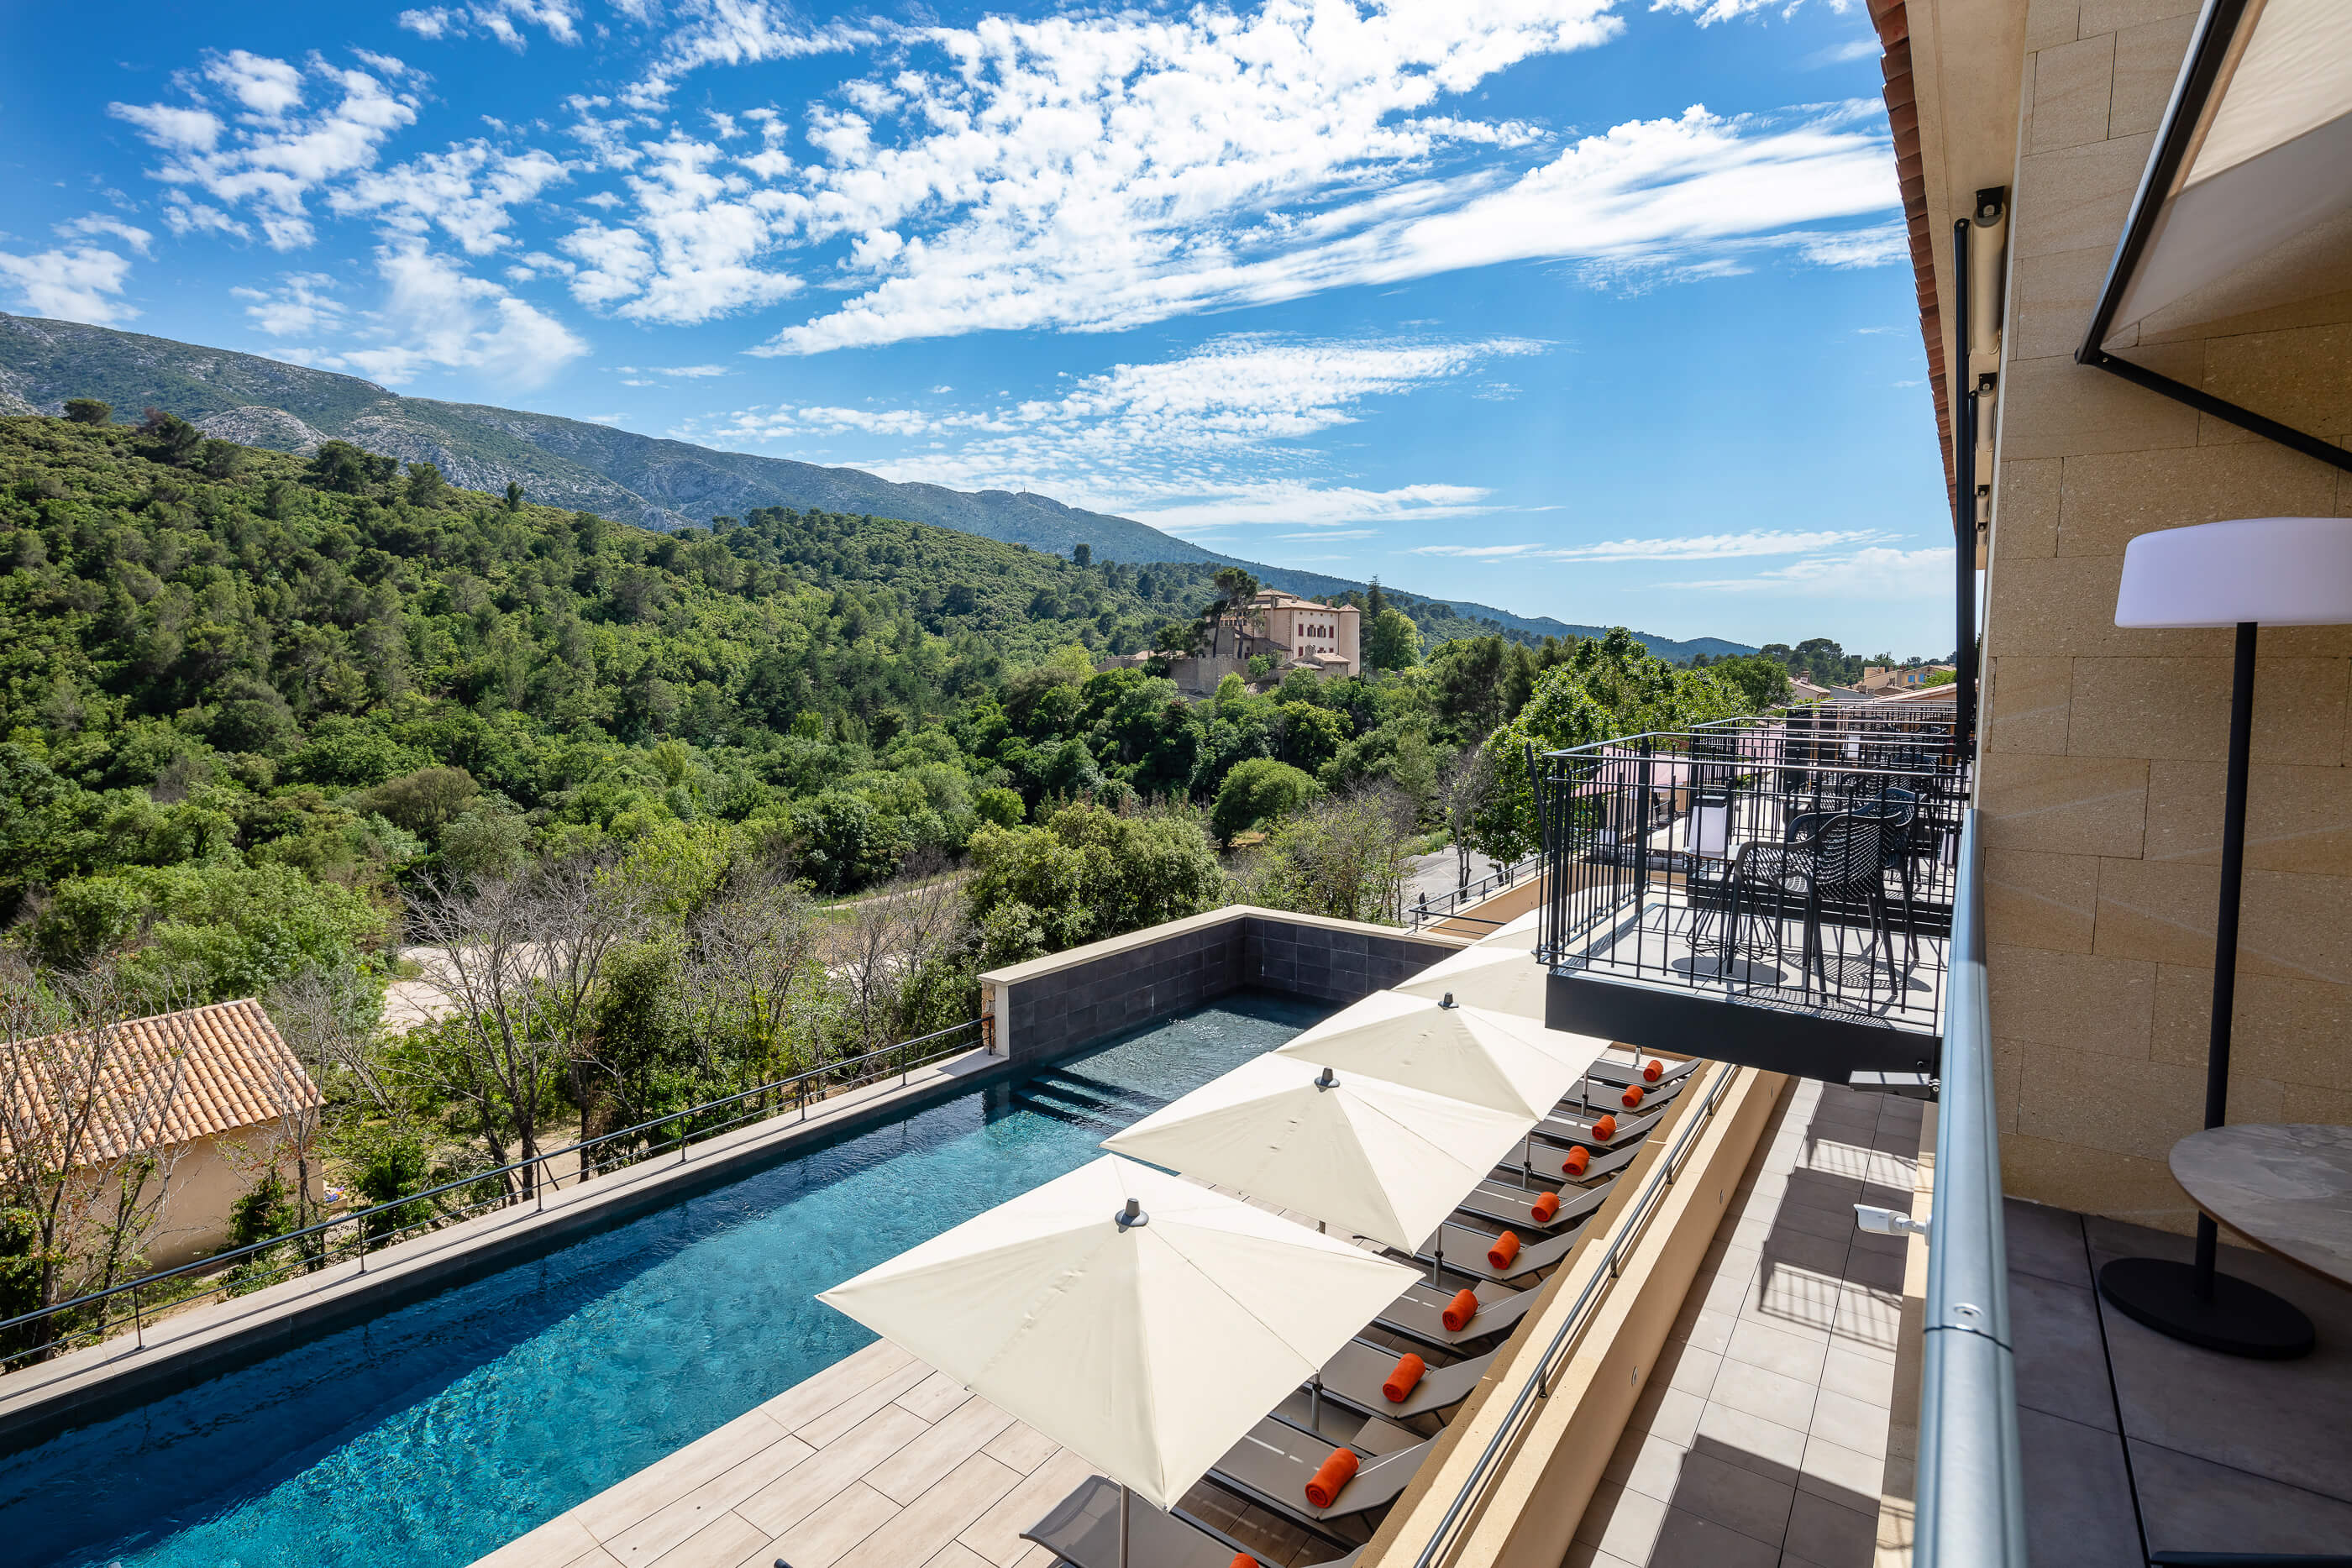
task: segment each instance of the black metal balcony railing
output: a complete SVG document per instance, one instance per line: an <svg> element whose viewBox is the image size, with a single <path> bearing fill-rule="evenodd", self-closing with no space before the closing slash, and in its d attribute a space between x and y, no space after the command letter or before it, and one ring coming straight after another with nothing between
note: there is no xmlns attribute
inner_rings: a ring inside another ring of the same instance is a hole
<svg viewBox="0 0 2352 1568"><path fill-rule="evenodd" d="M1537 773L1548 871L1537 954L1562 979L1612 984L1811 1018L1853 1044L1855 1029L1922 1037L1908 1047L1885 1040L1880 1067L1933 1061L1945 998L1961 815L1969 796L1967 761L1955 756L1949 704L1873 704L1796 709L1680 730L1630 736L1541 758ZM1654 1007L1572 991L1577 1009L1555 1021L1565 1027L1630 1029L1635 1018L1664 1019Z"/></svg>

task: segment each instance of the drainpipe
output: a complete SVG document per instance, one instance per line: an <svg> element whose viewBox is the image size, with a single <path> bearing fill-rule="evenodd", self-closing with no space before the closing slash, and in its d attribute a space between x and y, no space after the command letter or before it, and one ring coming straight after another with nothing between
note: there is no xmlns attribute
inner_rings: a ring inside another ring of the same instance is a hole
<svg viewBox="0 0 2352 1568"><path fill-rule="evenodd" d="M1992 471L1992 436L2000 360L2000 277L2007 219L2007 188L1979 190L1972 216L1954 224L1954 350L1946 366L1953 427L1956 643L1955 758L1967 755L1977 725L1979 679L1977 631L1976 576L1980 544L1989 542Z"/></svg>

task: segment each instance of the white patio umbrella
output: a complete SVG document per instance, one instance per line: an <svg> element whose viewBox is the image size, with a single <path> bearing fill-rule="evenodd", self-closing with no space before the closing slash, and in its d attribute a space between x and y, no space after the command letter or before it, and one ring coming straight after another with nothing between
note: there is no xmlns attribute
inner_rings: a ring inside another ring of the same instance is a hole
<svg viewBox="0 0 2352 1568"><path fill-rule="evenodd" d="M1159 1508L1171 1509L1223 1453L1417 1279L1415 1271L1178 1177L1108 1155L933 1238L818 1297L1065 1446Z"/></svg>
<svg viewBox="0 0 2352 1568"><path fill-rule="evenodd" d="M1481 943L1453 954L1394 989L1408 995L1437 1001L1450 992L1464 1005L1537 1021L1544 1019L1547 971L1529 950L1517 946ZM1591 1050L1597 1054L1606 1043L1594 1040Z"/></svg>
<svg viewBox="0 0 2352 1568"><path fill-rule="evenodd" d="M1374 993L1293 1039L1278 1053L1350 1072L1375 1077L1525 1116L1530 1124L1550 1113L1561 1096L1581 1077L1591 1058L1585 1037L1549 1033L1537 1021L1502 1012L1389 990Z"/></svg>
<svg viewBox="0 0 2352 1568"><path fill-rule="evenodd" d="M1532 1118L1276 1053L1251 1059L1103 1142L1104 1148L1230 1188L1412 1253L1528 1131Z"/></svg>

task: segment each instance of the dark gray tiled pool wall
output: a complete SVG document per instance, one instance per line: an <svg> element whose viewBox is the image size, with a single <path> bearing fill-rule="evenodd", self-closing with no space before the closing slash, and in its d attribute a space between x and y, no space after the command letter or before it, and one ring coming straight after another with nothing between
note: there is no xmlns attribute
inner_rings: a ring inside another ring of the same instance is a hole
<svg viewBox="0 0 2352 1568"><path fill-rule="evenodd" d="M1184 1012L1243 988L1261 988L1341 1006L1399 982L1458 949L1451 945L1406 936L1350 930L1250 915L1203 925L1012 985L1006 1001L1011 1061L1017 1062L1051 1059L1117 1033Z"/></svg>

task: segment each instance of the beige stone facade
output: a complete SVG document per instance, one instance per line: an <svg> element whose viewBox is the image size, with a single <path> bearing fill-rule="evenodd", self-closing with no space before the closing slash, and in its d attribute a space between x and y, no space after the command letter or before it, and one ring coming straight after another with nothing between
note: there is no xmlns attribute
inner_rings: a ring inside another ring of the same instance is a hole
<svg viewBox="0 0 2352 1568"><path fill-rule="evenodd" d="M1986 718L1980 781L1988 859L1990 971L2007 1189L2021 1197L2181 1230L2194 1214L2164 1164L2172 1143L2201 1125L2231 658L2229 631L2122 631L2113 622L2125 544L2148 531L2235 517L2352 515L2352 476L2074 361L2191 34L2193 0L2017 0L2023 20L1993 521L1985 584ZM2347 770L2352 628L2281 628L2261 633L2230 1119L2352 1124L2352 772ZM2340 444L2352 438L2352 294L2169 334L2140 329L2118 350L2172 377ZM1986 170L1983 104L1967 130L1950 58L1964 38L2000 38L1995 6L1910 0L1911 47L1927 169L1928 232L1942 247Z"/></svg>
<svg viewBox="0 0 2352 1568"><path fill-rule="evenodd" d="M1330 674L1350 675L1360 674L1360 611L1353 606L1328 606L1277 591L1265 591L1251 605L1253 642L1261 637L1285 656L1284 664L1298 664Z"/></svg>

